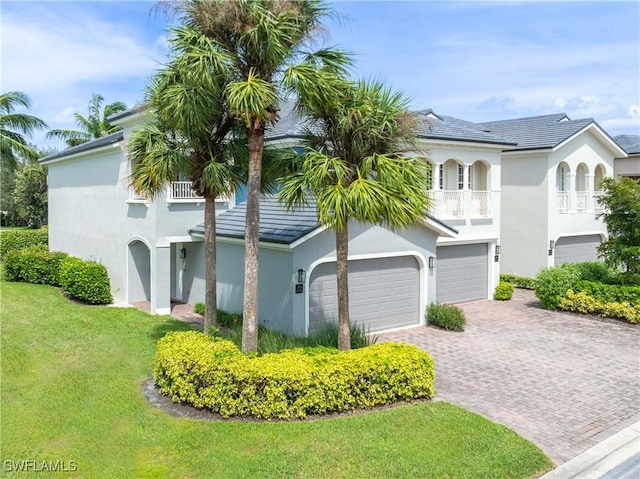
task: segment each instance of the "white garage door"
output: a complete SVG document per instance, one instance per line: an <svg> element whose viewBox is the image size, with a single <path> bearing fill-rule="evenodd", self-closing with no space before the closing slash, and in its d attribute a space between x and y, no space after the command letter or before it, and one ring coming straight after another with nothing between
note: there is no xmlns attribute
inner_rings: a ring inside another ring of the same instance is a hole
<svg viewBox="0 0 640 479"><path fill-rule="evenodd" d="M349 285L350 319L352 324L361 323L369 332L396 327L419 324L420 320L419 268L416 257L408 256L349 261ZM309 283L309 333L312 334L328 322L337 322L338 317L336 275L336 266L334 262L320 264L312 271Z"/></svg>
<svg viewBox="0 0 640 479"><path fill-rule="evenodd" d="M455 303L488 298L488 261L487 257L488 249L488 243L474 244L437 247L436 280L436 300L440 303Z"/></svg>
<svg viewBox="0 0 640 479"><path fill-rule="evenodd" d="M566 263L576 263L588 261L594 261L598 260L597 252L597 248L601 243L601 235L583 235L581 236L562 237L557 240L554 255L554 264L557 266Z"/></svg>

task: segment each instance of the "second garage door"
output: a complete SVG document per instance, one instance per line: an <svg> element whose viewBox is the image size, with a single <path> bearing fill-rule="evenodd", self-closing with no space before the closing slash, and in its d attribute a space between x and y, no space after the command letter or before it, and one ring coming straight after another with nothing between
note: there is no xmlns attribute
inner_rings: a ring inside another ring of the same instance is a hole
<svg viewBox="0 0 640 479"><path fill-rule="evenodd" d="M411 256L403 256L349 261L349 284L350 318L352 324L360 323L369 331L419 324L420 320L420 293L419 268L417 260ZM328 322L337 322L338 313L337 302L336 271L335 262L321 263L312 271L309 283L309 333L312 334Z"/></svg>
<svg viewBox="0 0 640 479"><path fill-rule="evenodd" d="M488 250L488 243L473 244L437 247L436 292L436 298L439 303L455 303L488 298L488 262L487 258Z"/></svg>
<svg viewBox="0 0 640 479"><path fill-rule="evenodd" d="M598 260L597 252L597 248L601 243L601 239L600 235L583 235L581 236L561 237L556 242L554 264L557 266L566 263L576 263L588 261L594 261Z"/></svg>

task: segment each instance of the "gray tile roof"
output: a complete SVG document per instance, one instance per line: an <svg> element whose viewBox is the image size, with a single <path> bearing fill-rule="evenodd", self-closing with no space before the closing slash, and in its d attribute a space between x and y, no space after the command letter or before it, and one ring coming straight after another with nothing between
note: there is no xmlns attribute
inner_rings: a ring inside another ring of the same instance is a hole
<svg viewBox="0 0 640 479"><path fill-rule="evenodd" d="M123 140L123 132L121 130L108 135L59 152L53 154L40 159L38 163L45 164L53 160L69 156L78 153L88 151L113 144Z"/></svg>
<svg viewBox="0 0 640 479"><path fill-rule="evenodd" d="M437 115L430 109L416 112L420 121L418 128L418 136L427 139L435 139L506 145L516 146L516 141L503 132L495 134L491 132L487 132L477 126L476 124L449 116Z"/></svg>
<svg viewBox="0 0 640 479"><path fill-rule="evenodd" d="M570 120L565 113L554 114L480 123L475 124L480 129L494 134L508 136L517 142L517 146L511 150L521 150L546 149L553 148L594 122L592 118L574 120Z"/></svg>
<svg viewBox="0 0 640 479"><path fill-rule="evenodd" d="M275 196L264 196L260 203L260 241L285 244L290 244L321 226L317 218L315 202L311 202L308 206L300 208L293 212L288 212ZM244 202L216 216L216 235L220 237L238 238L243 239L245 234L246 203ZM188 233L204 234L204 222L190 229Z"/></svg>
<svg viewBox="0 0 640 479"><path fill-rule="evenodd" d="M628 154L640 154L640 135L631 135L626 134L622 135L614 136L613 140Z"/></svg>

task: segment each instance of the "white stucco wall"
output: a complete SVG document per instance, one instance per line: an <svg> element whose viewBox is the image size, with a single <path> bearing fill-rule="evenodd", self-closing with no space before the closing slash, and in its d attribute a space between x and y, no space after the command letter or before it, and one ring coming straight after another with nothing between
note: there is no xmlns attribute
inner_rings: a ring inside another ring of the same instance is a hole
<svg viewBox="0 0 640 479"><path fill-rule="evenodd" d="M623 176L636 177L640 177L640 153L635 155L631 155L627 158L616 158L614 161L614 176L616 180Z"/></svg>

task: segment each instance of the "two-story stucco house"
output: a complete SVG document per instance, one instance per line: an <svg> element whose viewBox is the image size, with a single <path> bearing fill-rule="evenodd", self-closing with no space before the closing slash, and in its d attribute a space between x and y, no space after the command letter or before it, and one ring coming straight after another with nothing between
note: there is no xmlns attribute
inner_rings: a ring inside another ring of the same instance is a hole
<svg viewBox="0 0 640 479"><path fill-rule="evenodd" d="M393 231L374 225L352 225L350 229L350 282L352 290L352 318L374 330L422 323L425 306L432 301L457 302L490 298L499 279L500 259L496 248L500 243L500 188L501 152L516 145L498 134L484 132L469 123L426 111L418 113L422 120L416 153L433 165L432 186L433 212L423 223L405 231ZM109 271L114 297L127 302L149 301L152 313L169 313L172 300L193 303L204 300L204 258L202 241L203 201L193 195L188 183L175 181L164 195L152 201L132 195L126 183L130 168L126 153L126 142L134 128L144 119L145 113L138 108L115 116L111 121L122 126L123 131L42 159L49 168L50 210L50 248L103 262ZM335 242L333 233L319 226L311 209L287 214L273 198L264 198L261 228L259 320L265 325L296 334L306 334L335 317ZM221 307L228 310L242 309L244 205L232 198L220 202L218 218L218 299ZM290 111L283 111L281 120L268 134L269 142L276 147L296 146L300 135L300 119Z"/></svg>
<svg viewBox="0 0 640 479"><path fill-rule="evenodd" d="M482 123L477 126L484 131L509 137L518 144L503 151L501 158L502 172L502 195L501 262L502 272L530 277L535 276L540 268L570 262L597 260L597 247L607 236L606 226L597 217L599 209L596 199L601 178L614 175L614 158L623 158L628 155L593 119L570 120L565 113L548 115Z"/></svg>

